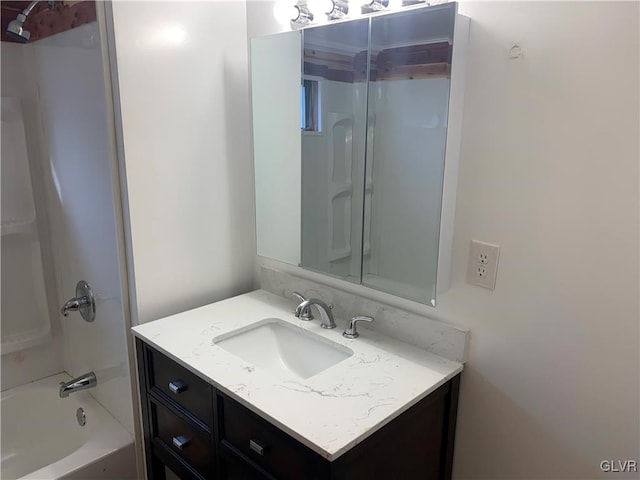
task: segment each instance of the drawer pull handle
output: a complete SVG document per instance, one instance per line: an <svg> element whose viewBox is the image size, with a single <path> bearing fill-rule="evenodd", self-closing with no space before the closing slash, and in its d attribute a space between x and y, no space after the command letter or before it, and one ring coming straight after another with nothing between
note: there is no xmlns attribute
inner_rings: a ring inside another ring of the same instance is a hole
<svg viewBox="0 0 640 480"><path fill-rule="evenodd" d="M265 449L261 442L254 440L251 439L249 442L249 446L251 450L252 450L261 456L264 456L264 451Z"/></svg>
<svg viewBox="0 0 640 480"><path fill-rule="evenodd" d="M169 390L175 394L179 394L186 390L187 389L187 385L183 382L179 380L175 380L177 381L173 381L169 382L168 386Z"/></svg>
<svg viewBox="0 0 640 480"><path fill-rule="evenodd" d="M182 450L187 446L189 445L190 439L184 436L178 436L172 438L172 442L174 446L180 450Z"/></svg>

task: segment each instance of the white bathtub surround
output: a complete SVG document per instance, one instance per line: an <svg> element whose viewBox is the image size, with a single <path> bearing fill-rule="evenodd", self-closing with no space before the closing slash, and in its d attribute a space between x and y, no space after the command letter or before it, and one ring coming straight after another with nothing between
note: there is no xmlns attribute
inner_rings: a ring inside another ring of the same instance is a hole
<svg viewBox="0 0 640 480"><path fill-rule="evenodd" d="M3 99L2 114L2 238L2 296L6 301L2 305L2 391L63 371L62 334L57 311L58 305L48 223L47 200L44 195L42 166L43 148L36 62L32 61L33 46L1 42L2 79L1 90Z"/></svg>
<svg viewBox="0 0 640 480"><path fill-rule="evenodd" d="M292 314L296 303L262 290L252 292L133 328L134 334L292 436L328 460L333 460L386 424L460 372L463 365L364 328L360 330L361 336L353 340L343 338L341 334L348 319L338 314L336 318L337 328L333 330L321 329L319 321L302 322ZM310 335L317 335L352 350L352 356L305 380L288 380L244 361L214 343L234 331L268 318L277 318L302 328Z"/></svg>
<svg viewBox="0 0 640 480"><path fill-rule="evenodd" d="M2 302L2 353L6 354L51 341L51 325L48 311L43 264L30 169L21 98L2 96L2 113L1 145L2 213L1 220L2 254L2 297L12 300Z"/></svg>
<svg viewBox="0 0 640 480"><path fill-rule="evenodd" d="M61 319L64 335L64 370L74 377L93 370L98 378L98 386L89 392L132 433L134 425L127 350L127 305L123 295L123 272L120 242L117 181L107 112L109 104L105 82L105 68L102 61L103 39L97 22L92 22L31 44L39 89L39 104L42 111L42 127L46 141L47 157L43 164L45 175L47 202L58 292L56 316L61 305L75 294L76 282L86 280L92 287L96 302L96 320L87 324L76 311Z"/></svg>
<svg viewBox="0 0 640 480"><path fill-rule="evenodd" d="M6 479L88 479L135 479L135 455L132 436L99 404L85 391L73 393L70 397L62 399L58 395L59 382L71 380L67 374L58 374L33 383L15 388L2 393L1 404L3 414L2 423L2 443L1 478ZM86 425L80 426L76 418L76 410L82 407L86 416Z"/></svg>
<svg viewBox="0 0 640 480"><path fill-rule="evenodd" d="M365 325L363 329L371 329L388 336L416 346L456 362L465 362L469 331L464 328L438 321L341 290L306 279L267 267L261 267L260 288L293 301L292 292L297 290L307 298L319 298L332 305L334 315L338 318L348 319L356 315L369 315L375 318L375 323Z"/></svg>

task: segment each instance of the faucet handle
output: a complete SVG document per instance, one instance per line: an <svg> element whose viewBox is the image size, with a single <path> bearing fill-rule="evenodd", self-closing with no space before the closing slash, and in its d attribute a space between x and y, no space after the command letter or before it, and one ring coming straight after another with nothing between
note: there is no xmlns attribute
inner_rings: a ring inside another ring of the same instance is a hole
<svg viewBox="0 0 640 480"><path fill-rule="evenodd" d="M353 339L358 338L359 334L357 331L357 323L362 321L370 323L374 322L374 318L370 316L358 315L352 317L345 328L345 330L342 335L346 338Z"/></svg>
<svg viewBox="0 0 640 480"><path fill-rule="evenodd" d="M294 312L295 316L304 321L309 321L314 319L314 317L309 306L301 307L302 303L307 302L307 300L300 292L294 291L291 295L295 297L301 302L296 308Z"/></svg>
<svg viewBox="0 0 640 480"><path fill-rule="evenodd" d="M79 311L83 319L88 322L92 322L95 318L95 313L96 307L93 293L90 285L86 281L80 280L76 286L76 297L72 298L65 303L61 309L61 314L65 317L69 316L69 311Z"/></svg>

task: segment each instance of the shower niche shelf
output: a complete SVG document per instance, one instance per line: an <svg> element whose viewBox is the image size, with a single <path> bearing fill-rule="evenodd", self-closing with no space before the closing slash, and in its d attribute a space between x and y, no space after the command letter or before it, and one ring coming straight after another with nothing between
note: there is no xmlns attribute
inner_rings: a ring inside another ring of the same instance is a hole
<svg viewBox="0 0 640 480"><path fill-rule="evenodd" d="M2 237L9 235L37 235L37 227L35 219L19 219L21 220L2 221L0 227L0 233Z"/></svg>
<svg viewBox="0 0 640 480"><path fill-rule="evenodd" d="M13 97L2 97L2 117L1 142L2 180L1 191L2 219L0 223L0 231L2 239L1 252L2 298L11 300L2 302L1 307L1 346L3 355L50 341L51 335L50 318L48 308L39 231L37 220L21 100Z"/></svg>

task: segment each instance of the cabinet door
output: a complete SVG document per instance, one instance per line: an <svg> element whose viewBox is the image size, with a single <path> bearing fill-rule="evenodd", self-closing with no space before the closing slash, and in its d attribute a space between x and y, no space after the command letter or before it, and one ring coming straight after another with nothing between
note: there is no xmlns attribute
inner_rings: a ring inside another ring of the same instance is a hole
<svg viewBox="0 0 640 480"><path fill-rule="evenodd" d="M362 250L362 220L364 185L364 163L366 128L366 107L368 43L368 20L364 19L305 30L303 36L303 50L301 156L302 171L301 266L307 269L328 274L356 283L360 282Z"/></svg>
<svg viewBox="0 0 640 480"><path fill-rule="evenodd" d="M236 457L244 459L247 464L255 465L256 469L264 472L266 477L272 476L281 480L314 479L328 478L329 468L329 463L302 444L230 398L218 393L217 408L220 445L220 450L235 453Z"/></svg>
<svg viewBox="0 0 640 480"><path fill-rule="evenodd" d="M365 195L364 248L362 278L363 285L423 303L435 304L447 133L455 14L455 4L441 6L371 18L371 66L368 100L369 119L366 158L366 183L369 187Z"/></svg>
<svg viewBox="0 0 640 480"><path fill-rule="evenodd" d="M274 480L276 479L254 465L252 466L246 459L239 456L224 445L219 448L220 477L223 480Z"/></svg>
<svg viewBox="0 0 640 480"><path fill-rule="evenodd" d="M301 173L300 152L300 129L301 107L300 84L302 31L294 31L251 39L251 75L253 126L253 147L255 173L256 233L258 255L279 260L296 266L300 264Z"/></svg>

